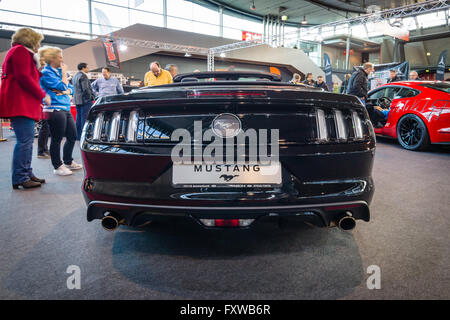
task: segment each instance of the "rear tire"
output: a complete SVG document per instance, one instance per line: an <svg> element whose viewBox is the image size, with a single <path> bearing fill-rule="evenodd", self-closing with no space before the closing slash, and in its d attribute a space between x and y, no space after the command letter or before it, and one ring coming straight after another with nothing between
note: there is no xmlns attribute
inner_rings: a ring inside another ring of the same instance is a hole
<svg viewBox="0 0 450 320"><path fill-rule="evenodd" d="M397 125L397 139L401 146L406 149L411 151L424 150L430 145L430 141L428 132L427 128L425 124L417 115L411 114L407 114L400 119Z"/></svg>

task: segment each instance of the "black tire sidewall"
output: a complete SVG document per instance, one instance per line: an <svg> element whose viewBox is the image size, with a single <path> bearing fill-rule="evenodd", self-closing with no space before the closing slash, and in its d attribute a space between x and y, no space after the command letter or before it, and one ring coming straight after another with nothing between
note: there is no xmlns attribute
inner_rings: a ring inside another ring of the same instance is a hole
<svg viewBox="0 0 450 320"><path fill-rule="evenodd" d="M428 145L429 141L428 140L428 131L426 126L422 119L416 115L412 114L406 114L398 121L397 128L397 139L401 146L406 149L414 151L415 150L420 150L424 148ZM407 120L408 119L413 119L418 122L422 132L419 142L413 146L406 145L402 140L400 134L400 128L403 121Z"/></svg>

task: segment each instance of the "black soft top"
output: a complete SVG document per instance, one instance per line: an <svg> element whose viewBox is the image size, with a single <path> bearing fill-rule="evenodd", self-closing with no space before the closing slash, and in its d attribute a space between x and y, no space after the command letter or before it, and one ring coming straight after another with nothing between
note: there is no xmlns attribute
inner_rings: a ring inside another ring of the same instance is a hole
<svg viewBox="0 0 450 320"><path fill-rule="evenodd" d="M176 75L173 79L174 83L181 82L194 82L205 79L213 79L216 81L234 81L251 79L262 80L267 80L277 82L281 82L281 77L276 74L263 72L253 71L213 71L211 72L196 72L180 74Z"/></svg>

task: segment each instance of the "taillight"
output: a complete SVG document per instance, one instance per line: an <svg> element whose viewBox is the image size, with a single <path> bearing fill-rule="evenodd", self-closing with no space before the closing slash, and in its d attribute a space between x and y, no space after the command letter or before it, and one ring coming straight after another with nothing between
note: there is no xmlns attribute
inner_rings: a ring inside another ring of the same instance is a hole
<svg viewBox="0 0 450 320"><path fill-rule="evenodd" d="M335 120L336 127L337 131L337 135L338 139L342 140L346 140L347 138L347 130L345 124L343 115L341 110L334 110Z"/></svg>
<svg viewBox="0 0 450 320"><path fill-rule="evenodd" d="M86 139L87 132L90 125L89 121L85 121L82 131L80 141L81 146L82 144Z"/></svg>
<svg viewBox="0 0 450 320"><path fill-rule="evenodd" d="M128 126L126 138L126 142L136 142L136 137L138 122L138 112L136 111L131 111L130 114L128 122Z"/></svg>
<svg viewBox="0 0 450 320"><path fill-rule="evenodd" d="M94 126L94 130L92 138L95 141L97 141L101 139L101 133L103 125L104 119L104 115L103 113L99 113L96 118Z"/></svg>
<svg viewBox="0 0 450 320"><path fill-rule="evenodd" d="M118 139L119 127L121 115L120 112L115 112L112 117L111 121L109 134L108 139L109 142L116 142Z"/></svg>
<svg viewBox="0 0 450 320"><path fill-rule="evenodd" d="M334 141L342 142L354 140L360 140L364 138L364 129L363 127L364 123L361 115L357 111L351 110L339 110L341 109L328 110L319 108L315 110L316 127L317 133L317 141L320 142L336 142Z"/></svg>
<svg viewBox="0 0 450 320"><path fill-rule="evenodd" d="M247 227L251 225L254 221L256 219L199 219L202 224L208 227Z"/></svg>
<svg viewBox="0 0 450 320"><path fill-rule="evenodd" d="M356 111L352 111L352 119L354 128L355 138L358 139L362 139L363 137L363 133L362 122Z"/></svg>
<svg viewBox="0 0 450 320"><path fill-rule="evenodd" d="M320 109L317 109L316 112L317 126L318 138L320 141L324 141L328 140L328 134L326 121L325 114L324 110Z"/></svg>
<svg viewBox="0 0 450 320"><path fill-rule="evenodd" d="M266 92L254 92L226 91L215 91L213 92L210 91L206 92L190 92L187 94L188 98L203 97L222 97L220 96L227 97L233 96L238 97L246 97L251 96L260 97L264 97L266 96Z"/></svg>

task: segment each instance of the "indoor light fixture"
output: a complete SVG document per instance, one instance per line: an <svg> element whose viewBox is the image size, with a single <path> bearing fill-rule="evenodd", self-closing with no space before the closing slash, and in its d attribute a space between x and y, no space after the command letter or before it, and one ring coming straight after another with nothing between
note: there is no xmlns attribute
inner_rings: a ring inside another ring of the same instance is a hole
<svg viewBox="0 0 450 320"><path fill-rule="evenodd" d="M254 5L254 0L252 2L252 6L249 8L252 10L256 10L255 3Z"/></svg>
<svg viewBox="0 0 450 320"><path fill-rule="evenodd" d="M122 51L122 52L127 50L127 46L124 44L122 44L119 46L119 50Z"/></svg>
<svg viewBox="0 0 450 320"><path fill-rule="evenodd" d="M184 56L187 57L191 57L191 54L188 52L186 52Z"/></svg>
<svg viewBox="0 0 450 320"><path fill-rule="evenodd" d="M288 16L287 15L283 15L281 18L282 21L286 21L288 18Z"/></svg>
<svg viewBox="0 0 450 320"><path fill-rule="evenodd" d="M306 16L304 16L304 18L301 22L301 24L305 25L306 24L307 24Z"/></svg>
<svg viewBox="0 0 450 320"><path fill-rule="evenodd" d="M227 55L223 52L221 54L220 52L220 57L223 58Z"/></svg>

